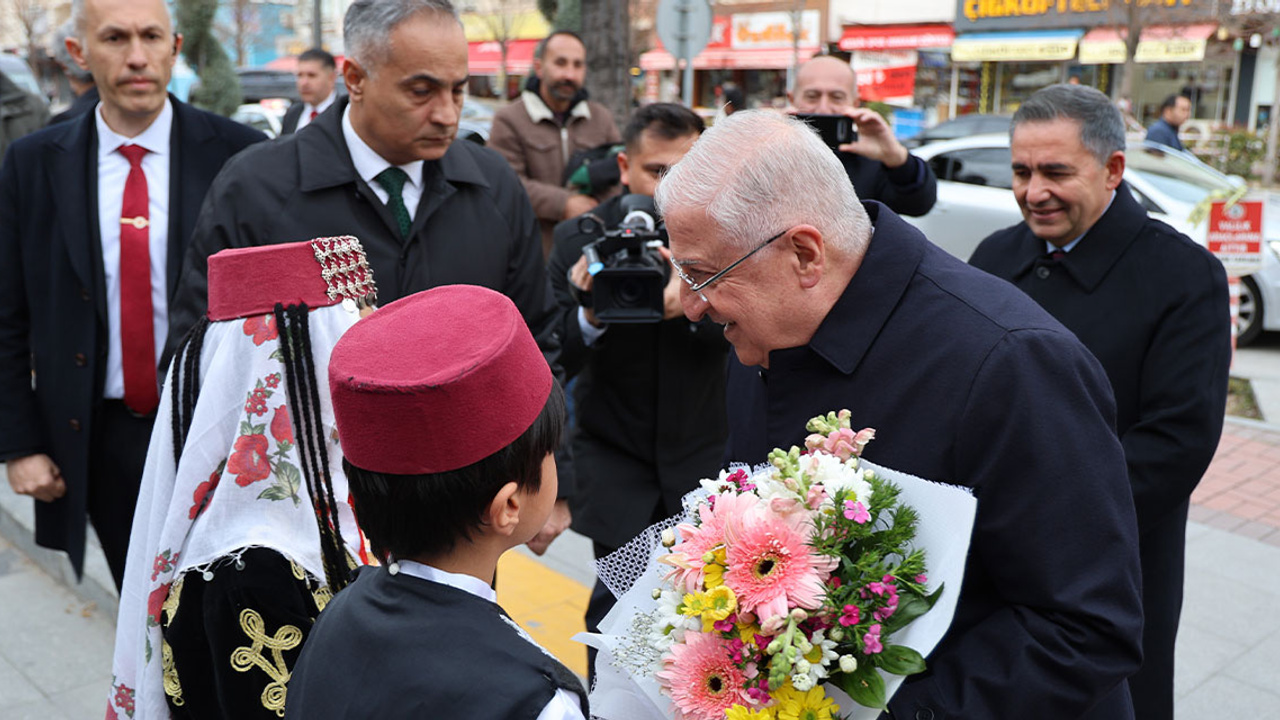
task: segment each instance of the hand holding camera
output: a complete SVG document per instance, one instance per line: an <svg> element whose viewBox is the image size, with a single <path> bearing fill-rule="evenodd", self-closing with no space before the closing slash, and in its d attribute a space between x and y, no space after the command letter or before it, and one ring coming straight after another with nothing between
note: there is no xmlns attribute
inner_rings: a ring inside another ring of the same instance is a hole
<svg viewBox="0 0 1280 720"><path fill-rule="evenodd" d="M618 227L606 230L599 219L589 214L580 220L579 231L599 238L583 247L583 257L569 270L568 279L585 311L586 320L597 327L610 323L649 323L667 319L671 298L669 256L662 253L666 240L666 231L659 220L651 197L633 194L620 199L624 217Z"/></svg>
<svg viewBox="0 0 1280 720"><path fill-rule="evenodd" d="M826 144L835 151L851 153L881 162L890 169L901 166L908 160L908 151L894 136L892 130L879 113L867 108L844 108L841 114L819 114L795 113L797 118L805 121L817 130Z"/></svg>

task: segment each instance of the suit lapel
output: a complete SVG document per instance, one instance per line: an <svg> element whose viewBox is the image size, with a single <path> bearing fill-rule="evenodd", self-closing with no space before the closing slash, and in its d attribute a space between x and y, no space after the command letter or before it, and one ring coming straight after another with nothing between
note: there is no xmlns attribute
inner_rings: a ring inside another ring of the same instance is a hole
<svg viewBox="0 0 1280 720"><path fill-rule="evenodd" d="M69 262L83 288L90 289L98 300L95 304L99 320L106 325L105 293L98 222L97 183L97 148L94 112L90 112L66 123L66 131L53 145L53 156L46 170L46 179L57 210L57 226L61 228L61 237L66 249Z"/></svg>

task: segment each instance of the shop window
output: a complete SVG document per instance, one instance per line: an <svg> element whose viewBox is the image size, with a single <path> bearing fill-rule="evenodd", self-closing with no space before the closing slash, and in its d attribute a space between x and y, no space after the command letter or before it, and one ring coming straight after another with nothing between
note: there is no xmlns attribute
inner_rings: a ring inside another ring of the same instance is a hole
<svg viewBox="0 0 1280 720"><path fill-rule="evenodd" d="M1003 148L975 148L940 154L929 160L937 178L966 184L1005 189L1012 189L1012 173L1009 149Z"/></svg>

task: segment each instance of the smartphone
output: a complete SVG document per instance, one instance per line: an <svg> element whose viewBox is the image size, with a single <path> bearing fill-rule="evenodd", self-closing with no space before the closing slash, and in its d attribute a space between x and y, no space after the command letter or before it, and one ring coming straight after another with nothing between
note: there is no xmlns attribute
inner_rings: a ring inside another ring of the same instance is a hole
<svg viewBox="0 0 1280 720"><path fill-rule="evenodd" d="M837 149L841 145L857 141L857 131L851 118L845 115L835 114L814 114L800 113L794 116L805 122L818 131L824 143L833 149Z"/></svg>

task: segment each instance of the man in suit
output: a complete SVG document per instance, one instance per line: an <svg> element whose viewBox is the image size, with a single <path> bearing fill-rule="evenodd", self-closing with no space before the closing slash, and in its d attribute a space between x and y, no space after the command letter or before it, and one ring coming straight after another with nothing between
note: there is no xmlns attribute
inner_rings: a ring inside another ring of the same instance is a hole
<svg viewBox="0 0 1280 720"><path fill-rule="evenodd" d="M724 370L728 347L721 327L707 319L692 324L681 311L678 278L672 273L660 297L663 317L647 323L605 323L595 316L591 295L594 284L582 249L601 234L582 230L576 217L557 226L548 270L557 301L562 343L561 360L569 377L579 377L573 387L577 418L572 437L576 485L574 529L592 539L596 557L606 556L653 523L682 512L681 497L719 469L727 427L724 411ZM704 128L703 120L690 110L677 104L654 103L635 110L623 133L626 150L617 157L627 194L609 199L591 211L606 231L618 227L625 218L624 198L651 197L661 175L687 152ZM597 581L586 611L587 627L594 632L615 601L605 584Z"/></svg>
<svg viewBox="0 0 1280 720"><path fill-rule="evenodd" d="M171 345L205 312L206 259L218 250L348 234L361 239L384 303L439 285L468 284L489 287L512 298L553 365L560 346L536 218L517 176L496 152L470 142L454 142L468 76L466 38L453 6L446 0L358 0L348 8L343 30L347 54L342 73L350 95L316 120L311 129L259 145L229 163L211 187L193 235L171 321ZM560 502L553 516L553 536L568 527L568 502ZM541 549L549 537L540 535L534 546ZM560 488L567 498L570 482Z"/></svg>
<svg viewBox="0 0 1280 720"><path fill-rule="evenodd" d="M899 214L921 216L929 212L936 202L937 184L935 175L927 163L910 153L896 138L883 117L873 110L860 107L855 74L848 62L832 56L821 56L808 61L797 72L794 86L787 96L792 107L798 113L845 115L852 119L859 137L854 142L839 146L836 154L858 196L863 199L880 201Z"/></svg>
<svg viewBox="0 0 1280 720"><path fill-rule="evenodd" d="M169 98L165 90L180 44L163 0L85 0L74 5L75 36L66 41L75 62L92 73L103 97L95 111L19 140L9 149L0 172L0 454L13 490L36 499L36 541L42 545L67 551L78 575L83 569L86 512L94 526L118 587L121 581L134 506L158 397L158 372L180 261L206 189L223 162L240 149L263 138L263 134Z"/></svg>
<svg viewBox="0 0 1280 720"><path fill-rule="evenodd" d="M947 255L878 201L859 202L838 160L808 127L786 115L745 110L712 127L659 184L656 197L667 224L687 317L721 322L734 351L728 377L729 460L759 464L773 447L803 446L807 418L847 407L855 427L875 427L876 438L863 455L870 461L928 479L971 488L979 501L963 586L944 590L959 593L959 603L947 635L927 659L928 671L910 677L888 704L894 718L1130 718L1133 712L1124 679L1139 666L1141 622L1135 518L1120 445L1113 432L1114 405L1102 367L1068 331L1018 290Z"/></svg>
<svg viewBox="0 0 1280 720"><path fill-rule="evenodd" d="M969 262L1015 284L1071 330L1101 362L1116 397L1118 433L1123 447L1137 514L1144 611L1143 668L1129 680L1136 713L1141 719L1173 718L1174 649L1183 593L1185 534L1190 496L1216 452L1224 420L1230 353L1228 292L1223 267L1209 252L1161 221L1151 219L1123 181L1125 137L1122 116L1102 92L1085 87L1057 85L1037 92L1013 115L1011 135L1014 192L1026 221L991 235L977 249Z"/></svg>
<svg viewBox="0 0 1280 720"><path fill-rule="evenodd" d="M1190 117L1192 109L1190 97L1180 94L1173 94L1166 97L1162 103L1160 116L1147 131L1145 140L1161 144L1179 151L1184 150L1178 134L1181 127Z"/></svg>
<svg viewBox="0 0 1280 720"><path fill-rule="evenodd" d="M336 60L331 54L320 48L312 48L299 55L295 77L301 102L290 105L282 120L281 135L293 133L309 124L332 105L336 99Z"/></svg>

